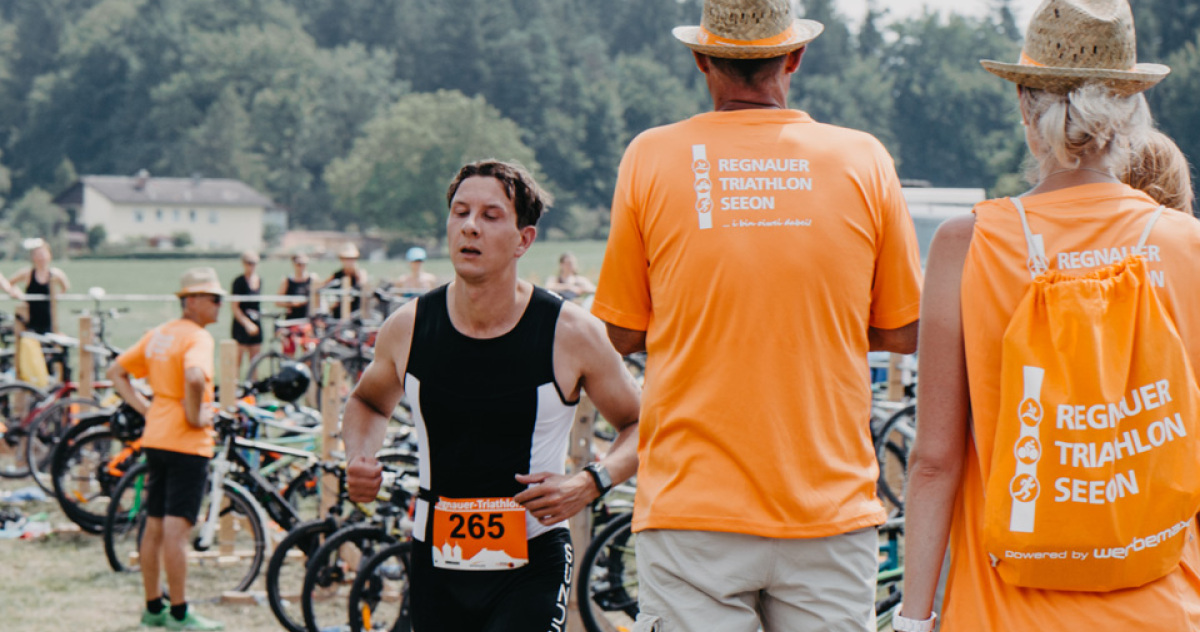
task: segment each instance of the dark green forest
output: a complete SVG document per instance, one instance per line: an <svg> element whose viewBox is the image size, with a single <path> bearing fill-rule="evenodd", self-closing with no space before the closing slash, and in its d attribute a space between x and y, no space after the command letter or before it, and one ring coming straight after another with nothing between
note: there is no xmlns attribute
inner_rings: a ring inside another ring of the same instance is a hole
<svg viewBox="0 0 1200 632"><path fill-rule="evenodd" d="M56 222L50 198L81 174L132 174L143 168L158 176L239 177L290 209L293 227L381 229L436 240L445 183L462 161L490 156L520 160L542 177L559 202L546 221L551 236L602 237L618 161L627 142L640 131L706 110L711 105L688 51L670 36L671 26L698 23L701 0L0 0L0 202L7 225L30 234ZM825 23L826 32L810 46L793 86L792 103L822 121L868 130L889 146L903 178L926 180L937 186L986 187L993 195L1019 191L1024 146L1012 87L980 69L979 58L1016 59L1021 33L1012 16L1014 0L995 0L984 19L932 13L895 21L876 3L864 21L853 22L837 12L834 0L800 0L800 13ZM1134 0L1141 60L1168 63L1175 73L1148 95L1160 125L1192 156L1200 155L1200 3L1171 0Z"/></svg>

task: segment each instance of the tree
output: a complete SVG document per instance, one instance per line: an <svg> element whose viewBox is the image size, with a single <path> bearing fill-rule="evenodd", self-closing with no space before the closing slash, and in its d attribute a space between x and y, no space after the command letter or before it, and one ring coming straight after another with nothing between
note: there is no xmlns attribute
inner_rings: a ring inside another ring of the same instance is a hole
<svg viewBox="0 0 1200 632"><path fill-rule="evenodd" d="M107 241L107 232L105 228L102 224L97 224L88 229L87 234L87 242L89 250L95 251Z"/></svg>
<svg viewBox="0 0 1200 632"><path fill-rule="evenodd" d="M52 195L41 189L35 188L28 191L19 199L12 203L7 212L7 222L11 231L22 237L40 237L49 241L55 241L59 233L65 229L68 218L66 211L52 202Z"/></svg>
<svg viewBox="0 0 1200 632"><path fill-rule="evenodd" d="M521 141L522 132L515 123L504 118L481 97L470 98L458 92L439 91L431 94L412 94L404 97L367 124L347 156L333 161L326 170L324 176L339 210L361 225L407 230L416 238L440 239L446 205L444 188L463 163L476 160L494 158L520 162L535 173L539 167L532 150Z"/></svg>

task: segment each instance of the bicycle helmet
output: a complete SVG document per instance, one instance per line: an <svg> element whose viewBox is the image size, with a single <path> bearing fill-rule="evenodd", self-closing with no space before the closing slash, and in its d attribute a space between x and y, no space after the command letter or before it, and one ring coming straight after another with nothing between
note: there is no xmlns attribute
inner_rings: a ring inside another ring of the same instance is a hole
<svg viewBox="0 0 1200 632"><path fill-rule="evenodd" d="M427 254L424 248L418 247L411 247L406 253L406 259L411 262L416 261L423 261L427 259Z"/></svg>
<svg viewBox="0 0 1200 632"><path fill-rule="evenodd" d="M109 422L110 429L115 437L122 441L133 441L141 437L145 424L145 418L128 404L123 401L111 415Z"/></svg>
<svg viewBox="0 0 1200 632"><path fill-rule="evenodd" d="M272 377L271 391L278 400L290 402L297 400L305 394L312 380L311 372L306 365L296 362L284 362L277 373Z"/></svg>

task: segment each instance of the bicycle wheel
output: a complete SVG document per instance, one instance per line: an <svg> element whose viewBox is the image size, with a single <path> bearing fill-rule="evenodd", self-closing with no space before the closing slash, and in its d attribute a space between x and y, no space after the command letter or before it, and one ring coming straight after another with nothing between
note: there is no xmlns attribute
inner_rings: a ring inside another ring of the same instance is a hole
<svg viewBox="0 0 1200 632"><path fill-rule="evenodd" d="M0 386L0 477L9 478L24 478L31 473L26 457L26 440L28 436L29 415L36 405L47 397L46 393L32 385L24 382L15 382Z"/></svg>
<svg viewBox="0 0 1200 632"><path fill-rule="evenodd" d="M890 520L879 528L879 556L880 562L877 576L875 604L878 630L890 630L891 621L903 598L902 585L904 574L902 541L904 524L903 518Z"/></svg>
<svg viewBox="0 0 1200 632"><path fill-rule="evenodd" d="M906 479L908 455L915 437L915 406L909 406L892 415L883 425L877 437L875 446L879 469L879 477L877 481L877 493L892 517L902 515L904 511L904 487Z"/></svg>
<svg viewBox="0 0 1200 632"><path fill-rule="evenodd" d="M632 512L615 517L596 537L586 551L579 567L578 601L581 618L585 628L590 632L614 632L618 630L631 628L638 612L638 587L635 548L636 535L632 531Z"/></svg>
<svg viewBox="0 0 1200 632"><path fill-rule="evenodd" d="M83 416L91 416L100 409L99 402L95 398L71 397L58 400L36 415L30 423L28 438L26 442L26 462L29 466L34 482L47 494L53 493L53 485L51 471L53 450L62 435L69 429L77 425Z"/></svg>
<svg viewBox="0 0 1200 632"><path fill-rule="evenodd" d="M54 496L67 517L87 533L102 534L110 496L124 472L133 465L139 452L132 448L127 448L108 428L106 420L100 419L86 422L69 429L59 441L51 459L51 477Z"/></svg>
<svg viewBox="0 0 1200 632"><path fill-rule="evenodd" d="M403 541L382 549L362 564L350 590L348 611L351 632L362 632L379 630L393 632L409 632L412 626L409 593L409 563L411 542Z"/></svg>
<svg viewBox="0 0 1200 632"><path fill-rule="evenodd" d="M309 559L300 600L307 632L321 632L329 630L340 630L349 626L348 599L352 581L361 563L382 547L395 542L395 538L387 534L382 527L371 525L357 525L343 528L329 537Z"/></svg>
<svg viewBox="0 0 1200 632"><path fill-rule="evenodd" d="M144 505L146 492L146 472L148 467L143 461L129 469L113 489L107 509L103 530L105 554L111 568L117 572L133 572L139 570L139 546L145 525Z"/></svg>
<svg viewBox="0 0 1200 632"><path fill-rule="evenodd" d="M301 602L307 561L326 538L340 528L336 519L322 519L302 523L289 532L277 546L268 563L265 582L269 606L279 623L290 632L302 632L306 630Z"/></svg>
<svg viewBox="0 0 1200 632"><path fill-rule="evenodd" d="M282 363L289 360L286 356L276 349L266 349L255 356L251 360L247 367L245 379L251 382L257 382L273 376L278 373Z"/></svg>

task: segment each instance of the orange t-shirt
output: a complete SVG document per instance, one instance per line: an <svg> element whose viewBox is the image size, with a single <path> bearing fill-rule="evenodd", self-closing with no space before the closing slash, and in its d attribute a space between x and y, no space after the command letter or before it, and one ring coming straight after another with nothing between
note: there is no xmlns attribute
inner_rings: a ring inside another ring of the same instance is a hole
<svg viewBox="0 0 1200 632"><path fill-rule="evenodd" d="M1018 588L1004 583L992 568L982 542L985 480L990 471L1000 394L1001 346L1004 332L1031 279L1026 267L1027 251L1018 213L1010 200L993 200L977 204L975 229L963 271L961 300L974 441L968 447L963 481L952 524L951 567L944 608L943 629L952 632L960 630L1078 630L1090 632L1135 628L1147 630L1200 630L1200 545L1193 520L1181 566L1169 575L1139 588L1104 593L1048 591ZM1088 271L1121 260L1136 243L1157 205L1148 195L1121 184L1091 184L1023 198L1033 233L1042 235L1051 269ZM1194 367L1200 367L1200 272L1193 257L1200 251L1200 222L1181 212L1167 210L1155 225L1146 248L1148 277L1178 329Z"/></svg>
<svg viewBox="0 0 1200 632"><path fill-rule="evenodd" d="M656 528L734 532L770 537L823 537L881 523L886 515L875 495L877 467L868 426L870 403L867 360L869 327L896 329L917 320L920 289L919 250L891 158L874 136L815 122L805 113L792 110L747 110L703 114L676 124L647 131L632 141L621 164L612 211L612 226L592 312L622 328L645 331L648 356L641 414L635 530Z"/></svg>
<svg viewBox="0 0 1200 632"><path fill-rule="evenodd" d="M204 402L213 402L214 340L206 330L192 321L180 318L162 325L145 334L137 343L119 356L116 361L134 377L146 377L155 396L146 417L146 424L142 440L143 447L213 457L214 440L209 428L197 428L187 423L183 402L185 384L184 375L187 368L199 368L204 372L206 383L204 395Z"/></svg>

